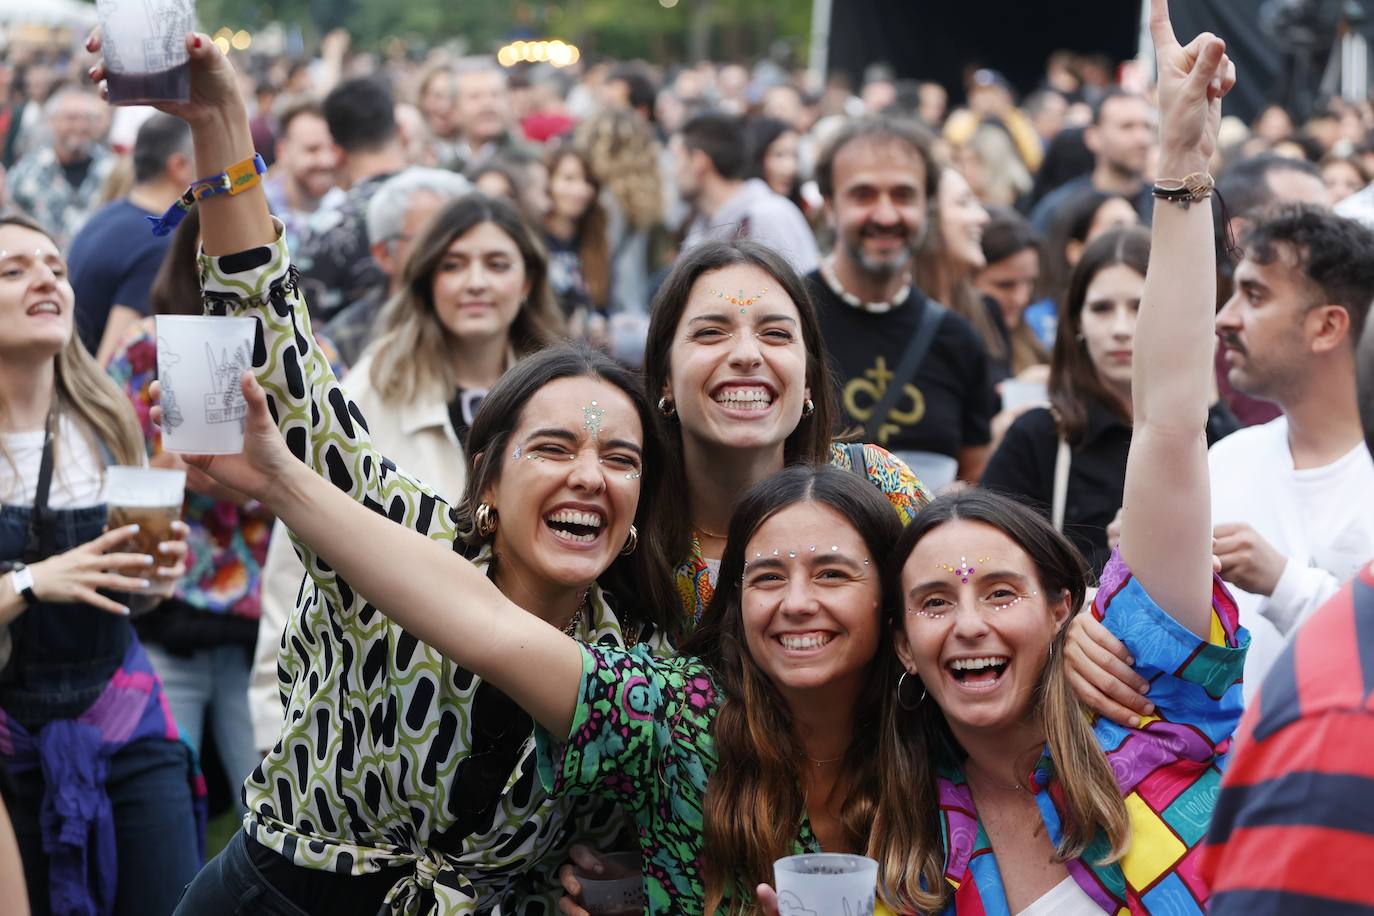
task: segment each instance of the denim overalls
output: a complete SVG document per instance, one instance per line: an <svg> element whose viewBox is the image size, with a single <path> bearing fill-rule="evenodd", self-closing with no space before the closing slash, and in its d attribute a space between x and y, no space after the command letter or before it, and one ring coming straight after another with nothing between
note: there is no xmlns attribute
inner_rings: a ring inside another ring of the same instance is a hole
<svg viewBox="0 0 1374 916"><path fill-rule="evenodd" d="M50 856L43 839L41 815L46 783L70 781L75 770L87 771L83 787L102 778L114 829L114 867L101 874L93 857L88 864L90 891L100 914L163 916L171 913L183 888L200 866L199 834L193 810L188 748L178 740L169 716L170 735L132 740L92 766L69 760L70 750L28 769L0 756L9 769L9 792L5 799L18 838L33 915L84 911L66 888L50 885ZM46 724L77 719L103 696L137 640L128 619L84 605L43 603L25 610L9 624L13 652L0 675L0 720L11 720L43 744ZM29 543L29 525L35 509L0 505L0 561L36 561L74 548L100 535L107 519L105 505L42 512L38 549ZM89 746L90 757L99 757L99 743ZM146 686L150 671L136 675ZM13 744L14 735L6 733L4 745ZM46 507L46 494L40 494L39 504Z"/></svg>

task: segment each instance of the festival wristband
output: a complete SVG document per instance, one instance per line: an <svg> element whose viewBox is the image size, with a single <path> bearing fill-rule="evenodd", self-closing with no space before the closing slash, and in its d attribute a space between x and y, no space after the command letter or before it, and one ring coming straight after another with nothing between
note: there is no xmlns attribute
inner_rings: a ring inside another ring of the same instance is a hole
<svg viewBox="0 0 1374 916"><path fill-rule="evenodd" d="M219 174L193 182L182 196L160 217L148 216L155 236L164 236L170 233L185 217L191 206L202 199L223 194L236 195L260 183L262 174L267 170L266 163L258 153L253 156L232 165Z"/></svg>

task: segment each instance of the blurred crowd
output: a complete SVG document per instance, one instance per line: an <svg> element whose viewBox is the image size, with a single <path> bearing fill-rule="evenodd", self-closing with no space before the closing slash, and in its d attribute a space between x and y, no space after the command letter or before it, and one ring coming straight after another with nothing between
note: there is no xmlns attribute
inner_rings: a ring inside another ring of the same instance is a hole
<svg viewBox="0 0 1374 916"><path fill-rule="evenodd" d="M356 52L343 33L331 33L310 60L234 54L271 209L287 242L319 345L388 447L441 492L463 492L463 447L482 397L517 360L557 338L574 337L633 369L644 366L653 299L678 256L709 240L748 238L770 246L807 280L835 378L840 425L905 460L932 491L982 485L1041 509L1101 573L1115 544L1131 433L1132 337L1146 277L1156 180L1159 157L1157 101L1132 68L1065 51L1049 57L1041 84L1023 94L995 69L970 69L961 87L896 77L894 68L875 62L857 83L838 73L822 84L769 62L660 66L642 61L594 61L563 69L432 51L421 59ZM1374 528L1368 517L1374 474L1354 408L1354 363L1295 345L1259 306L1274 278L1234 274L1234 253L1273 207L1292 203L1374 221L1374 104L1331 98L1303 124L1271 105L1250 122L1224 117L1214 158L1219 341L1207 431L1213 466L1217 555L1254 639L1245 681L1256 688L1301 621L1374 555ZM200 313L196 213L167 237L147 229L200 176L188 125L150 108L109 108L85 79L94 56L23 51L0 58L0 210L30 215L60 243L70 270L80 339L130 397L153 465L186 467L160 448L148 387L155 374L153 315ZM235 788L275 742L281 718L276 657L303 573L283 529L259 505L237 499L191 468L185 517L191 527L189 569L172 598L134 623L192 745L214 747L213 767ZM473 297L496 303L495 316L464 314ZM751 290L718 292L732 306L749 303ZM1258 493L1291 493L1300 512ZM1277 242L1306 237L1290 226Z"/></svg>

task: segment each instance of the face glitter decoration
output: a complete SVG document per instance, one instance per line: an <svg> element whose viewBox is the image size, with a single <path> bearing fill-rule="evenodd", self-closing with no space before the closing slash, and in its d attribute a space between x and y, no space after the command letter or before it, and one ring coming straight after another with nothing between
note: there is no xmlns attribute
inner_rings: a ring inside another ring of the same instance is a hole
<svg viewBox="0 0 1374 916"><path fill-rule="evenodd" d="M811 544L804 549L800 546L785 551L780 548L774 548L769 552L772 557L781 557L785 554L787 558L794 559L806 552L815 554L819 545ZM746 558L744 564L746 570L750 563L764 559L765 553L757 550L752 561ZM866 558L861 561L863 566L867 567L871 566L871 560ZM838 546L832 546L832 552L838 551Z"/></svg>
<svg viewBox="0 0 1374 916"><path fill-rule="evenodd" d="M768 292L768 288L763 288L752 296L746 296L744 290L740 289L737 294L730 294L720 290L708 289L709 293L734 305L741 307L741 313L745 314L745 307L752 306Z"/></svg>
<svg viewBox="0 0 1374 916"><path fill-rule="evenodd" d="M598 402L594 400L589 405L582 408L583 416L583 428L588 431L593 441L598 441L600 430L604 416L604 409L598 406Z"/></svg>
<svg viewBox="0 0 1374 916"><path fill-rule="evenodd" d="M976 567L970 566L966 557L961 557L960 565L956 567L943 563L937 564L937 567L955 576L960 578L963 583L969 582L969 576L976 572ZM981 557L976 560L980 565L989 561L991 557Z"/></svg>
<svg viewBox="0 0 1374 916"><path fill-rule="evenodd" d="M984 613L1005 611L1037 595L1038 591L1032 590L1027 594L1018 596L1008 601L1000 602L980 599L977 604ZM946 606L931 609L907 607L906 611L907 615L936 620L942 619L951 612L955 605L944 605Z"/></svg>

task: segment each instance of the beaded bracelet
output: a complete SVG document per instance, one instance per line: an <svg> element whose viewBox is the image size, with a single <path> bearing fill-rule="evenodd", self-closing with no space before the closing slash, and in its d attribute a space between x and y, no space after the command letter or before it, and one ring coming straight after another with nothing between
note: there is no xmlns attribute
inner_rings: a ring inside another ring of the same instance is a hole
<svg viewBox="0 0 1374 916"><path fill-rule="evenodd" d="M232 165L219 174L194 181L161 217L147 216L155 236L164 236L170 233L185 217L191 206L205 198L222 194L236 195L260 183L262 174L268 169L260 154L256 154Z"/></svg>
<svg viewBox="0 0 1374 916"><path fill-rule="evenodd" d="M1152 190L1152 197L1176 204L1186 210L1193 204L1206 199L1212 195L1216 183L1209 173L1198 172L1189 174L1180 180L1167 180L1156 182Z"/></svg>

